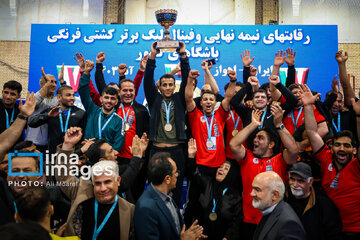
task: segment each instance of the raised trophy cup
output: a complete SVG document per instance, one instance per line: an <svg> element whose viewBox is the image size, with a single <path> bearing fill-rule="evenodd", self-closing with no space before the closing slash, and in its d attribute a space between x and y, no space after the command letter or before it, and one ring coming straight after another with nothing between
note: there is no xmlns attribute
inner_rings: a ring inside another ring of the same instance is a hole
<svg viewBox="0 0 360 240"><path fill-rule="evenodd" d="M163 52L175 52L179 46L179 41L177 41L173 40L170 36L169 28L176 22L177 15L177 11L173 9L160 9L155 12L156 18L158 23L165 28L164 35L165 35L163 39L157 42L157 48L161 50Z"/></svg>

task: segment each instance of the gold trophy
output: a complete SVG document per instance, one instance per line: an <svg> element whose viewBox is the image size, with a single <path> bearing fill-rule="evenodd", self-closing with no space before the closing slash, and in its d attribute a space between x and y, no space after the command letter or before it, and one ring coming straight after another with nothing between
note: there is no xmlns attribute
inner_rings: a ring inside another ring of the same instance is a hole
<svg viewBox="0 0 360 240"><path fill-rule="evenodd" d="M177 11L173 9L160 9L155 12L156 18L158 23L165 28L164 35L165 35L163 39L157 42L157 48L161 50L163 52L175 52L179 46L179 41L177 41L173 40L170 36L169 28L176 22L177 15Z"/></svg>

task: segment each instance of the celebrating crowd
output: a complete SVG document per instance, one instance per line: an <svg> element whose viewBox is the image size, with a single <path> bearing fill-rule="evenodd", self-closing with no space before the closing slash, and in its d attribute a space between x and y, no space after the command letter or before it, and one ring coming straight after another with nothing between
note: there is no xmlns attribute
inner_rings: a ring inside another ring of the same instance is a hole
<svg viewBox="0 0 360 240"><path fill-rule="evenodd" d="M59 71L58 79L42 70L39 92L28 94L24 103L19 100L23 86L15 81L7 81L3 86L0 110L0 233L1 239L157 239L228 239L300 239L317 240L360 239L360 162L357 149L360 136L360 104L348 80L346 69L347 53L337 52L335 58L339 67L339 83L335 76L331 83L331 89L324 98L304 84L296 83L295 57L296 53L293 49L281 50L275 53L272 72L267 83L260 85L257 77L257 69L251 65L255 58L247 49L240 55L244 67L241 81L235 71L227 70L229 80L223 97L211 72L213 62L207 58L198 66L190 66L185 44L181 42L178 51L180 62L174 70L154 80L158 50L154 41L149 55L142 59L134 80L126 78L127 66L123 63L118 66L119 82L106 84L103 73L104 52L98 53L95 63L77 52L74 57L81 70L78 92L83 108L75 106L75 91L63 81L63 68ZM139 104L135 98L142 83L147 105ZM286 83L281 83L279 76L280 68L285 62L288 68ZM193 98L198 80L205 75L200 97ZM182 80L177 92L174 75L180 70Z"/></svg>

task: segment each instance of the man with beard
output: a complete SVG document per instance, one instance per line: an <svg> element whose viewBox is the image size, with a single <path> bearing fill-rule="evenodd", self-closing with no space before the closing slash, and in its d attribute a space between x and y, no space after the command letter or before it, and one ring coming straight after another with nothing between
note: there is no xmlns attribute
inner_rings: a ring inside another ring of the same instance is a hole
<svg viewBox="0 0 360 240"><path fill-rule="evenodd" d="M150 153L151 156L158 152L169 152L172 158L175 162L180 172L176 187L173 191L173 199L179 207L182 191L182 186L184 174L185 159L184 155L183 146L187 137L185 129L185 87L190 69L188 57L186 55L185 43L180 42L180 47L177 51L180 57L182 81L180 87L179 92L175 93L176 82L174 77L169 74L161 75L159 82L159 88L156 87L154 79L154 71L156 67L155 62L156 55L161 51L156 48L158 42L154 42L151 46L151 52L146 65L144 77L144 86L145 96L148 103L150 114L150 121L149 138L153 143Z"/></svg>
<svg viewBox="0 0 360 240"><path fill-rule="evenodd" d="M331 199L324 193L316 188L313 187L313 180L311 167L305 163L299 162L293 165L289 171L289 181L290 191L287 191L286 202L292 207L302 223L307 234L307 240L341 240L342 238L341 228L342 228L340 215L338 209Z"/></svg>
<svg viewBox="0 0 360 240"><path fill-rule="evenodd" d="M285 188L283 181L277 173L270 171L268 172L259 173L252 182L252 186L251 197L253 198L252 203L253 207L260 210L262 214L261 220L256 229L253 240L276 240L281 239L306 240L306 234L300 221L296 214L288 204L282 200L284 196Z"/></svg>
<svg viewBox="0 0 360 240"><path fill-rule="evenodd" d="M310 141L315 157L319 160L322 177L322 186L328 196L332 199L339 209L342 222L342 231L344 232L346 239L360 239L360 187L360 162L358 157L354 156L357 152L352 133L346 130L338 132L333 136L333 144L331 149L325 144L318 131L316 121L314 115L313 105L318 95L313 96L309 88L306 85L302 87L301 100L304 104L305 122L306 131ZM356 114L357 125L359 128L360 118L360 102L353 101L353 107Z"/></svg>
<svg viewBox="0 0 360 240"><path fill-rule="evenodd" d="M1 133L11 126L10 125L14 122L14 121L19 113L18 103L16 105L16 101L20 96L22 89L22 87L20 83L12 80L13 81L9 81L4 84L2 94L2 98L0 104L0 133Z"/></svg>
<svg viewBox="0 0 360 240"><path fill-rule="evenodd" d="M118 96L117 90L111 87L106 87L103 91L100 100L103 106L100 108L93 102L90 96L89 86L90 74L91 71L94 67L94 62L87 60L85 66L84 73L80 79L79 87L78 91L82 102L87 112L87 121L86 128L84 136L85 139L97 138L98 139L105 139L115 150L119 151L124 143L125 135L124 122L122 118L116 113L115 107L118 102L117 94Z"/></svg>
<svg viewBox="0 0 360 240"><path fill-rule="evenodd" d="M288 164L290 165L296 162L298 150L294 139L282 123L283 111L279 105L273 105L270 109L276 129L277 133L272 130L273 129L264 128L257 132L253 141L253 150L246 149L243 144L252 132L256 130L262 124L260 120L262 112L258 110L252 112L252 122L240 131L230 142L230 146L236 159L240 165L243 188L243 200L244 226L247 230L246 232L250 234L246 239L251 239L256 224L258 224L261 218L261 212L253 207L251 203L252 199L250 197L251 187L251 183L255 176L259 173L267 171L273 171L280 175L284 182L286 182ZM284 148L282 153L277 154L275 147L279 146L278 139L279 134Z"/></svg>
<svg viewBox="0 0 360 240"><path fill-rule="evenodd" d="M252 103L255 109L257 109L263 113L261 117L261 124L258 129L267 128L274 129L273 117L269 105L269 99L266 90L262 89L257 89L253 94ZM241 102L245 95L250 89L252 84L258 82L255 76L250 76L248 81L245 85L231 100L231 104L236 112L241 118L243 123L243 127L246 127L251 121L252 112L253 108L246 106ZM287 101L281 104L281 108L286 111L289 111L295 107L297 101L295 97L280 81L279 77L275 75L271 75L268 80L273 85L281 92L286 100ZM254 139L256 132L253 132L249 137L248 143L251 149L252 140Z"/></svg>
<svg viewBox="0 0 360 240"><path fill-rule="evenodd" d="M225 122L228 116L230 107L230 99L234 96L235 92L236 79L232 80L231 81L219 108L215 112L214 110L216 103L216 95L210 91L206 91L202 93L200 102L202 111L198 109L194 100L193 99L193 82L195 78L199 76L199 72L195 69L190 71L185 93L186 108L188 112L190 125L192 130L192 135L197 143L197 150L196 157L197 165L201 165L202 168L207 168L209 173L209 171L214 173L219 166L226 160L223 135ZM212 173L210 177L213 177Z"/></svg>
<svg viewBox="0 0 360 240"><path fill-rule="evenodd" d="M41 87L39 91L35 93L37 104L33 116L39 113L48 108L52 108L59 104L56 95L55 97L55 93L57 86L57 81L54 76L49 74L45 74L43 67L42 72L43 76L40 79L40 87ZM39 151L44 153L48 148L48 125L43 125L37 128L27 127L26 132L25 140L33 142L36 146ZM62 70L59 73L59 82L61 78Z"/></svg>
<svg viewBox="0 0 360 240"><path fill-rule="evenodd" d="M285 114L283 122L285 126L291 134L294 134L297 128L304 124L304 106L301 97L302 85L295 83L289 86L289 90L294 94L297 99L297 104L295 108L291 111ZM313 105L317 126L318 132L322 138L328 133L328 129L327 124L323 115L318 111L314 105ZM309 141L306 137L306 139L301 141L302 142L297 142L300 152L303 152L305 148L309 146Z"/></svg>
<svg viewBox="0 0 360 240"><path fill-rule="evenodd" d="M48 146L50 154L56 152L56 146L63 142L63 137L69 127L79 127L85 130L86 124L86 112L75 106L74 105L75 99L74 94L74 90L69 86L64 85L57 90L57 97L59 105L53 108L49 108L38 114L32 117L29 122L29 126L33 128L39 127L44 124L48 124L48 126L51 130L48 134Z"/></svg>

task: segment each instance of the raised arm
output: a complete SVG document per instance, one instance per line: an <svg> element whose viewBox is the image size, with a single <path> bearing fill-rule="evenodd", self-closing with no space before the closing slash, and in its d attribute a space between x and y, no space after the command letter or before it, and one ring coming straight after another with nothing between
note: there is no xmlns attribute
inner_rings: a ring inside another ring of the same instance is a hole
<svg viewBox="0 0 360 240"><path fill-rule="evenodd" d="M185 43L184 43L180 41L180 49L178 50L177 51L180 56L180 60L181 70L182 79L179 91L180 99L181 99L184 106L185 106L185 87L186 87L189 74L190 70L189 60L186 54L186 48Z"/></svg>
<svg viewBox="0 0 360 240"><path fill-rule="evenodd" d="M209 84L211 87L212 91L216 94L220 93L219 92L219 88L216 82L216 81L210 71L210 70L212 67L213 66L211 62L208 62L209 59L205 59L201 64L201 66L204 71L204 80L205 84Z"/></svg>
<svg viewBox="0 0 360 240"><path fill-rule="evenodd" d="M295 83L295 78L296 74L295 65L294 67L296 51L292 51L294 50L289 48L286 50L287 56L285 62L287 63L288 67L288 72L286 80L286 87L288 87L292 84Z"/></svg>
<svg viewBox="0 0 360 240"><path fill-rule="evenodd" d="M64 63L62 63L62 66L58 74L58 80L61 86L66 85L66 83L63 78L64 74Z"/></svg>
<svg viewBox="0 0 360 240"><path fill-rule="evenodd" d="M356 125L357 131L357 136L359 140L360 138L360 100L356 101L353 97L353 99L351 99L352 106L354 111L356 115L356 121L357 127ZM359 146L358 151L357 155L358 154L357 156L359 160L360 158L360 151L359 153L360 148Z"/></svg>
<svg viewBox="0 0 360 240"><path fill-rule="evenodd" d="M283 157L286 162L291 165L295 163L297 159L297 157L299 150L297 146L294 138L290 133L284 126L282 123L283 115L285 111L278 105L272 105L270 108L273 119L274 125L280 137L284 147L283 153ZM282 128L279 127L282 125Z"/></svg>
<svg viewBox="0 0 360 240"><path fill-rule="evenodd" d="M121 175L121 183L119 188L119 192L124 192L128 190L133 184L136 179L144 161L143 159L142 159L148 146L149 140L147 137L146 133L143 133L142 137L140 139L136 134L132 142L131 151L133 156L128 166L125 170Z"/></svg>
<svg viewBox="0 0 360 240"><path fill-rule="evenodd" d="M31 93L27 93L26 101L24 105L22 104L22 100L20 100L19 108L20 112L16 119L15 120L10 126L10 127L0 134L0 159L3 159L5 154L10 150L19 138L23 132L23 130L26 125L27 120L20 117L22 116L26 118L27 118L32 115L35 109L36 103L34 93L29 94Z"/></svg>
<svg viewBox="0 0 360 240"><path fill-rule="evenodd" d="M98 90L101 96L103 89L108 85L106 85L103 73L103 62L105 59L105 53L103 52L101 52L97 54L96 59L96 65L95 78L95 82Z"/></svg>
<svg viewBox="0 0 360 240"><path fill-rule="evenodd" d="M198 71L196 70L191 70L188 77L187 84L185 90L185 95L186 109L188 112L192 112L195 109L196 105L195 101L193 99L193 87L194 79L200 75Z"/></svg>
<svg viewBox="0 0 360 240"><path fill-rule="evenodd" d="M250 69L251 64L253 61L255 57L251 58L250 55L250 50L247 50L243 51L243 54L240 54L243 64L244 68L243 73L243 83L246 84L248 80L248 79L251 75L251 67Z"/></svg>
<svg viewBox="0 0 360 240"><path fill-rule="evenodd" d="M230 109L230 102L232 98L233 98L236 93L235 89L236 85L236 72L232 70L228 70L227 73L230 78L230 82L228 87L225 93L225 98L222 100L221 104L223 108L225 111L229 111Z"/></svg>
<svg viewBox="0 0 360 240"><path fill-rule="evenodd" d="M155 86L154 77L154 71L156 67L155 62L156 55L160 52L160 51L156 49L157 42L153 42L151 46L151 52L148 59L145 70L144 77L144 90L146 99L149 105L149 108L151 108L152 104L155 100L155 98L158 93L157 87Z"/></svg>
<svg viewBox="0 0 360 240"><path fill-rule="evenodd" d="M252 122L240 131L231 139L230 143L230 147L232 151L233 155L236 160L240 160L244 159L246 154L246 150L243 144L248 138L253 131L258 127L262 125L261 124L260 119L263 112L258 110L254 110L252 113Z"/></svg>
<svg viewBox="0 0 360 240"><path fill-rule="evenodd" d="M292 92L281 83L280 80L279 76L275 75L273 75L269 77L269 81L271 85L273 85L278 91L280 93L280 97L278 99L282 96L281 95L285 97L286 102L281 105L284 111L285 110L292 110L297 104L297 99Z"/></svg>
<svg viewBox="0 0 360 240"><path fill-rule="evenodd" d="M57 154L64 154L68 157L65 159L69 159L71 154L74 154L75 149L75 145L81 140L83 135L80 127L70 127L66 132L64 136L64 140L63 144L57 147ZM76 196L80 180L75 176L70 175L69 172L62 172L59 168L55 168L55 180L67 184L61 184L60 188L69 199L74 200ZM66 163L62 162L62 158L57 158L56 164L61 165L67 164L67 169L70 169L71 166L69 161Z"/></svg>
<svg viewBox="0 0 360 240"><path fill-rule="evenodd" d="M148 55L147 55L143 57L140 62L140 66L138 71L133 81L135 86L135 98L137 97L138 91L141 85L145 70L148 58ZM120 78L119 81L120 83Z"/></svg>
<svg viewBox="0 0 360 240"><path fill-rule="evenodd" d="M279 75L280 68L283 64L285 61L285 53L282 49L281 51L279 50L275 55L274 62L273 66L272 75Z"/></svg>
<svg viewBox="0 0 360 240"><path fill-rule="evenodd" d="M347 76L346 63L348 56L347 52L344 53L344 56L342 51L338 51L336 54L335 58L338 63L339 69L339 77L341 85L343 89L344 95L344 101L345 105L351 105L351 99L354 98L355 98L355 94L353 90L352 89L350 82Z"/></svg>
<svg viewBox="0 0 360 240"><path fill-rule="evenodd" d="M59 112L59 110L60 106L57 106L53 108L48 108L43 111L42 112L31 117L28 121L28 123L29 127L36 128L44 124L48 123L49 118L52 117L56 117L62 112Z"/></svg>
<svg viewBox="0 0 360 240"><path fill-rule="evenodd" d="M301 99L303 103L304 107L305 129L311 145L312 149L312 150L315 154L324 144L324 142L318 132L318 128L314 113L313 104L315 103L316 99L320 94L313 95L307 85L301 85L302 90L301 93Z"/></svg>
<svg viewBox="0 0 360 240"><path fill-rule="evenodd" d="M276 88L276 84L281 82L278 75L272 75L268 77L269 83L269 85L272 99L275 101L279 101L281 97L281 92Z"/></svg>
<svg viewBox="0 0 360 240"><path fill-rule="evenodd" d="M81 77L79 81L79 87L78 91L83 105L87 112L93 105L96 107L97 107L92 101L92 100L90 96L89 84L90 78L90 72L93 70L94 66L94 62L87 60L85 66L84 73Z"/></svg>

